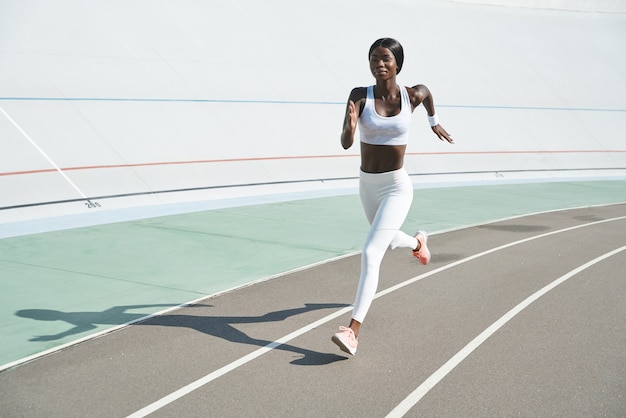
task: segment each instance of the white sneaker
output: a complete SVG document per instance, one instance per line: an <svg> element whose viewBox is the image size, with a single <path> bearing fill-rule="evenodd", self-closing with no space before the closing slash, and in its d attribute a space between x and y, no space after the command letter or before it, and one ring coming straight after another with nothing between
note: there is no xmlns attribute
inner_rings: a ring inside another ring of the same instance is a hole
<svg viewBox="0 0 626 418"><path fill-rule="evenodd" d="M332 336L332 341L343 351L351 355L355 355L357 348L358 344L358 340L356 338L352 329L341 326L339 326L340 331Z"/></svg>
<svg viewBox="0 0 626 418"><path fill-rule="evenodd" d="M427 242L428 236L425 231L420 230L414 236L419 241L420 247L418 251L413 250L413 254L423 265L427 265L430 262L431 256L430 252L427 246Z"/></svg>

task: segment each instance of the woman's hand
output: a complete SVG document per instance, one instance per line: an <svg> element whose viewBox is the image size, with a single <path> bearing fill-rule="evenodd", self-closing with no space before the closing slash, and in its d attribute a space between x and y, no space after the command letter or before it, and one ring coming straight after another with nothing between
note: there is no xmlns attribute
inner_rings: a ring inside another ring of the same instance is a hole
<svg viewBox="0 0 626 418"><path fill-rule="evenodd" d="M351 99L348 104L345 120L344 128L345 130L346 126L353 132L357 129L356 128L358 116L355 103L354 103Z"/></svg>
<svg viewBox="0 0 626 418"><path fill-rule="evenodd" d="M349 100L344 120L344 124L342 133L341 138L341 142L344 149L348 149L353 143L357 124L358 116L355 103L351 100Z"/></svg>
<svg viewBox="0 0 626 418"><path fill-rule="evenodd" d="M436 135L437 135L440 140L444 141L444 140L451 144L455 143L451 136L441 125L437 124L436 126L431 127L431 128Z"/></svg>

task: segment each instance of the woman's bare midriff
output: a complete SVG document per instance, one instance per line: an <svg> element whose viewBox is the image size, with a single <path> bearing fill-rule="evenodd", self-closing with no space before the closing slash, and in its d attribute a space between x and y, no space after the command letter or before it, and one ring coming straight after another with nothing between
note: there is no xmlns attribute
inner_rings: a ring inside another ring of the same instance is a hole
<svg viewBox="0 0 626 418"><path fill-rule="evenodd" d="M403 167L404 157L406 145L374 145L361 142L361 171L369 173L382 173L396 170Z"/></svg>

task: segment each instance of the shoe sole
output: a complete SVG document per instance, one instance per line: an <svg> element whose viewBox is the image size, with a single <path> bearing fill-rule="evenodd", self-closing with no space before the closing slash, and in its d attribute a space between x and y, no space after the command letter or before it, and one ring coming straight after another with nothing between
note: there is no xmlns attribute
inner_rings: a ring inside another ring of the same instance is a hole
<svg viewBox="0 0 626 418"><path fill-rule="evenodd" d="M333 335L331 339L333 343L334 343L343 351L351 355L355 355L356 351L356 348L353 353L350 348L339 338L337 336Z"/></svg>

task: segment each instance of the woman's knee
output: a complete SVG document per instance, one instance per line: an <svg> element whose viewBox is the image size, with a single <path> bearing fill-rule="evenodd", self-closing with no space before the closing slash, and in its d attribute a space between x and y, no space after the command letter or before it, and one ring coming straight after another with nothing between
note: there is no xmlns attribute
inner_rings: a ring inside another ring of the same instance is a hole
<svg viewBox="0 0 626 418"><path fill-rule="evenodd" d="M383 246L370 243L364 247L362 253L362 257L365 262L366 266L376 266L380 264L387 248L387 245Z"/></svg>

